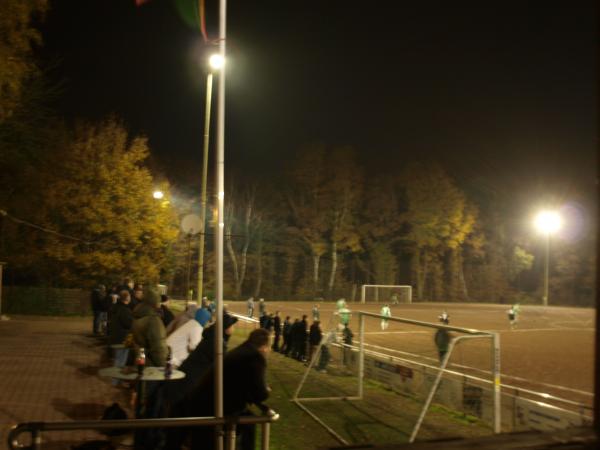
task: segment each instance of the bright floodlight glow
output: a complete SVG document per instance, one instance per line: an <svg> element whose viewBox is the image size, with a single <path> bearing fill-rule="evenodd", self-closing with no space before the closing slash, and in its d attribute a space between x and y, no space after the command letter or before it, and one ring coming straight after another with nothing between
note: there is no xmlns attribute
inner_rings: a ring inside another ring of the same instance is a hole
<svg viewBox="0 0 600 450"><path fill-rule="evenodd" d="M218 54L214 54L210 56L209 61L209 65L214 69L218 70L222 68L224 64L224 59Z"/></svg>
<svg viewBox="0 0 600 450"><path fill-rule="evenodd" d="M561 216L557 212L553 211L543 211L538 213L535 219L535 227L541 232L546 234L550 234L556 232L561 228L562 222Z"/></svg>
<svg viewBox="0 0 600 450"><path fill-rule="evenodd" d="M158 199L162 199L164 197L164 193L161 191L157 191L159 190L153 192L153 198Z"/></svg>

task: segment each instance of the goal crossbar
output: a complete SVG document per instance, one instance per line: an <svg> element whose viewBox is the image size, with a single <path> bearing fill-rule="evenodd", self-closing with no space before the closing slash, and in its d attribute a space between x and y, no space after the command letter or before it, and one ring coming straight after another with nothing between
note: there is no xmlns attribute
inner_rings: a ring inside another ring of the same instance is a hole
<svg viewBox="0 0 600 450"><path fill-rule="evenodd" d="M365 284L361 286L361 302L362 304L366 303L366 288L387 288L391 289L393 288L407 290L408 292L408 299L407 303L412 303L412 285L389 285L369 284Z"/></svg>

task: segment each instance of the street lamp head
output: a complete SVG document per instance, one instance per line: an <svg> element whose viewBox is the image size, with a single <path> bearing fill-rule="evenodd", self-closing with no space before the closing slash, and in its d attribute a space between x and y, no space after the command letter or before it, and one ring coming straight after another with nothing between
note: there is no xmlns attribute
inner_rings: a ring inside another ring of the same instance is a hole
<svg viewBox="0 0 600 450"><path fill-rule="evenodd" d="M164 193L161 191L158 190L153 192L153 198L159 200L163 198L164 197Z"/></svg>
<svg viewBox="0 0 600 450"><path fill-rule="evenodd" d="M223 67L225 62L223 57L219 54L214 54L210 56L209 60L209 64L211 68L215 70L219 70Z"/></svg>
<svg viewBox="0 0 600 450"><path fill-rule="evenodd" d="M555 211L542 211L536 215L534 223L538 231L545 234L550 234L554 233L560 229L562 224L562 220L560 214Z"/></svg>

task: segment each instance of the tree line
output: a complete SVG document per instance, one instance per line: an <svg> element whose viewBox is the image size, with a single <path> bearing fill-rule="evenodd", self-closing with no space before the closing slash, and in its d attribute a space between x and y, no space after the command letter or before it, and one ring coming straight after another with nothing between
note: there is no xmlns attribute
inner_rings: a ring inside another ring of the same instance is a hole
<svg viewBox="0 0 600 450"><path fill-rule="evenodd" d="M393 170L368 171L356 148L317 143L303 146L270 177L249 177L242 171L228 171L226 176L225 217L225 294L227 298L264 297L273 299L358 298L360 284L408 284L414 287L414 298L421 301L534 302L540 297L543 257L539 236L516 230L509 218L511 205L470 186L461 185L440 162L407 158ZM146 137L132 134L118 117L111 116L99 121L66 122L46 106L50 97L61 94L48 85L35 60L33 47L41 38L31 23L31 16L44 14L46 2L5 1L0 8L1 52L8 56L0 61L0 168L4 176L0 179L0 258L7 263L8 283L87 288L95 282L114 282L126 275L142 281L167 283L173 292L184 295L187 270L196 273L196 240L190 241L179 229L179 221L200 202L192 197L184 204L172 201L172 186L148 163L151 152ZM575 242L554 241L551 269L551 298L562 304L593 305L595 283L594 229L590 226ZM214 251L212 239L207 239L205 282L208 290L214 289ZM163 200L153 199L152 192L158 188L166 194ZM211 216L207 220L208 235L214 230Z"/></svg>

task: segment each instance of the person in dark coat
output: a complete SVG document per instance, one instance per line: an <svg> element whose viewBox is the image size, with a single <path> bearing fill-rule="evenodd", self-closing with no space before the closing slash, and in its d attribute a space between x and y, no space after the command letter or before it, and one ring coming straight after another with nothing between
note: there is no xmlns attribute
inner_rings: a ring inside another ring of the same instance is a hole
<svg viewBox="0 0 600 450"><path fill-rule="evenodd" d="M171 417L178 417L177 413L181 413L181 402L193 390L200 379L210 367L214 360L215 338L215 326L214 324L204 328L202 336L202 340L178 368L186 374L184 379L167 382L167 398L171 408ZM225 352L227 348L227 343L233 331L237 318L228 314L224 314L223 319L223 351Z"/></svg>
<svg viewBox="0 0 600 450"><path fill-rule="evenodd" d="M309 350L308 359L307 363L310 364L311 360L315 357L318 346L320 344L322 337L322 332L320 326L320 322L317 320L310 326L308 342L309 340Z"/></svg>
<svg viewBox="0 0 600 450"><path fill-rule="evenodd" d="M280 349L279 343L282 330L281 327L281 320L279 311L276 311L275 315L273 319L274 338L272 347L273 351L279 352L279 347Z"/></svg>
<svg viewBox="0 0 600 450"><path fill-rule="evenodd" d="M142 303L144 295L144 293L143 288L138 285L136 285L131 296L131 301L129 305L132 310L136 310L135 309L138 305Z"/></svg>
<svg viewBox="0 0 600 450"><path fill-rule="evenodd" d="M306 361L306 353L308 333L308 329L307 316L303 315L299 325L297 333L298 333L298 361Z"/></svg>
<svg viewBox="0 0 600 450"><path fill-rule="evenodd" d="M443 362L445 357L448 350L451 339L451 336L446 329L439 328L434 336L434 341L438 350L438 355L441 364Z"/></svg>
<svg viewBox="0 0 600 450"><path fill-rule="evenodd" d="M132 312L128 305L129 305L131 299L128 291L122 291L117 303L112 306L110 314L109 331L109 345L122 344L127 336L131 331L133 320Z"/></svg>
<svg viewBox="0 0 600 450"><path fill-rule="evenodd" d="M91 295L91 306L93 313L93 334L97 335L102 333L102 324L107 321L108 306L106 299L106 289L104 285L100 284L92 290Z"/></svg>
<svg viewBox="0 0 600 450"><path fill-rule="evenodd" d="M267 409L262 403L269 397L269 389L266 383L266 356L270 348L268 331L263 329L256 329L251 332L247 340L239 346L226 354L223 361L223 410L225 416L242 415L251 415L247 407L251 404L256 404L263 410ZM211 367L201 379L191 395L187 396L184 406L184 417L214 416L214 388L215 376L214 367ZM214 427L196 427L191 429L191 450L212 450L214 446ZM254 426L246 426L238 425L237 430L242 450L254 450ZM168 450L179 449L178 444L170 441L166 443Z"/></svg>
<svg viewBox="0 0 600 450"><path fill-rule="evenodd" d="M290 336L290 343L291 347L290 356L295 359L300 359L300 349L302 345L303 337L302 338L303 333L302 329L303 323L300 319L295 319L294 323L291 325Z"/></svg>
<svg viewBox="0 0 600 450"><path fill-rule="evenodd" d="M343 364L352 364L354 361L354 357L352 351L353 339L354 335L350 328L349 328L348 324L345 324L343 329L342 336L344 346L343 357Z"/></svg>
<svg viewBox="0 0 600 450"><path fill-rule="evenodd" d="M160 310L159 313L164 324L165 328L174 320L174 315L168 307L170 298L166 295L162 293L161 298Z"/></svg>
<svg viewBox="0 0 600 450"><path fill-rule="evenodd" d="M289 354L290 350L290 333L292 324L290 320L290 316L286 316L285 320L284 320L282 333L283 339L283 344L281 348L281 353L287 356Z"/></svg>
<svg viewBox="0 0 600 450"><path fill-rule="evenodd" d="M265 314L264 326L262 327L265 329L270 333L272 333L274 329L274 316L271 312L270 314Z"/></svg>

